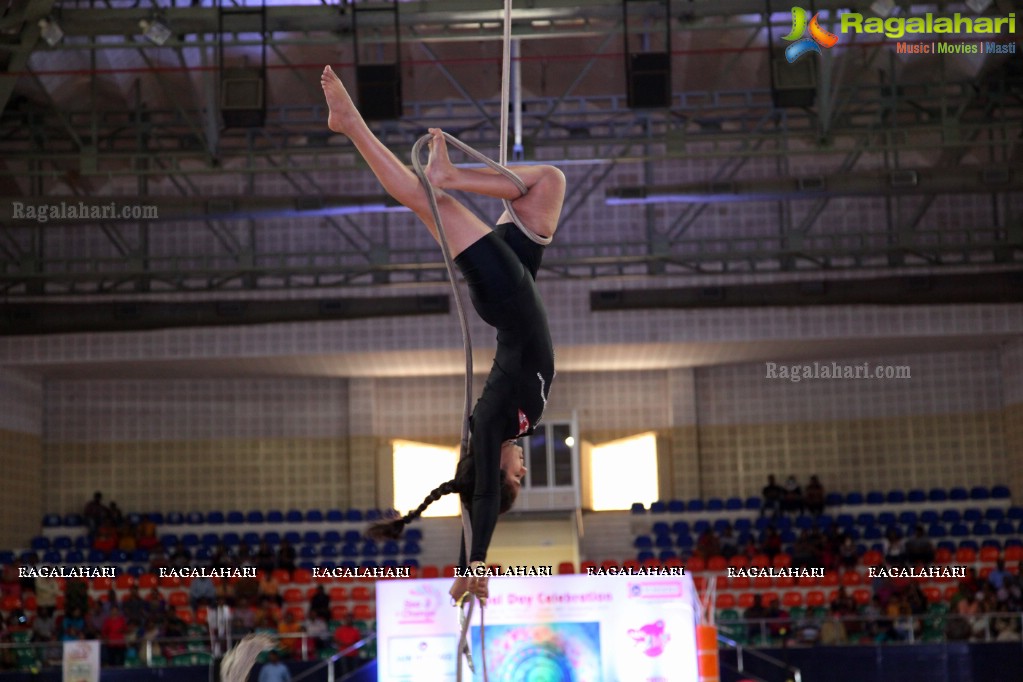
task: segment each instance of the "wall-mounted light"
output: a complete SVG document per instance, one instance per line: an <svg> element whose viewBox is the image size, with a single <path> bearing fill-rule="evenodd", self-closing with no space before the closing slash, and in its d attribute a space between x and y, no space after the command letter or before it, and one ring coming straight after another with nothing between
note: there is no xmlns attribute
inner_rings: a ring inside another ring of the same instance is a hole
<svg viewBox="0 0 1023 682"><path fill-rule="evenodd" d="M139 26L143 36L151 42L159 46L163 46L172 34L171 30L162 22L155 18L151 20L139 20Z"/></svg>

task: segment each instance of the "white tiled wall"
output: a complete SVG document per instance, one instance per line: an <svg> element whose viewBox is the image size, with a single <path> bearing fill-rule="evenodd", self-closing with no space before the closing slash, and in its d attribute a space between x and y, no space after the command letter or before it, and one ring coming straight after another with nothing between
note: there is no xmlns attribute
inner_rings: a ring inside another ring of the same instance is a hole
<svg viewBox="0 0 1023 682"><path fill-rule="evenodd" d="M41 442L43 423L43 395L41 381L19 372L0 369L0 469L3 479L3 491L0 495L0 547L25 546L29 537L37 533L45 507L42 500L43 480L43 462Z"/></svg>

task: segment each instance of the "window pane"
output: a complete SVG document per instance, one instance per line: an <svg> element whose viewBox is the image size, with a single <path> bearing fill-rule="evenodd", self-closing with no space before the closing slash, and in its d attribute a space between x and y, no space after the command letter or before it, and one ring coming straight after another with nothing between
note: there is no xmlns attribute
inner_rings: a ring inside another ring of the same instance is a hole
<svg viewBox="0 0 1023 682"><path fill-rule="evenodd" d="M594 446L591 450L591 481L592 507L594 511L629 509L634 502L649 504L658 498L658 481L656 443L656 436L651 433Z"/></svg>
<svg viewBox="0 0 1023 682"><path fill-rule="evenodd" d="M394 508L403 513L415 509L432 490L443 481L450 479L458 459L458 450L414 442L395 440L392 446L394 501ZM457 495L446 495L428 507L422 516L454 516L460 513Z"/></svg>
<svg viewBox="0 0 1023 682"><path fill-rule="evenodd" d="M552 429L552 440L554 455L554 486L572 486L574 482L572 463L572 447L570 446L571 428L569 424L553 424Z"/></svg>
<svg viewBox="0 0 1023 682"><path fill-rule="evenodd" d="M549 487L549 481L547 467L547 449L546 428L540 428L529 438L528 475L528 481L529 487Z"/></svg>

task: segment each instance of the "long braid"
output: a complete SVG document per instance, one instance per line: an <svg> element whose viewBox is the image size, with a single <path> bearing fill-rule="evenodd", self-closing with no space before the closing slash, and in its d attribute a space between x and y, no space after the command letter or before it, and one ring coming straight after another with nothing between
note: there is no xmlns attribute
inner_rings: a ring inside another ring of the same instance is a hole
<svg viewBox="0 0 1023 682"><path fill-rule="evenodd" d="M445 495L459 491L455 478L443 483L431 491L416 509L399 518L375 523L366 532L367 537L377 540L394 540L399 538L405 526L421 516L428 506Z"/></svg>

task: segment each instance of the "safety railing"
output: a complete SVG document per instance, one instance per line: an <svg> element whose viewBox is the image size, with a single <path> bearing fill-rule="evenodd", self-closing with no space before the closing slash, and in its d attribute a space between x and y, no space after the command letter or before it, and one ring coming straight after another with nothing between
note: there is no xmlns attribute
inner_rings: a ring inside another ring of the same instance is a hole
<svg viewBox="0 0 1023 682"><path fill-rule="evenodd" d="M764 663L774 670L784 675L786 681L797 682L802 682L801 672L799 668L790 665L778 659L746 646L726 636L718 634L718 642L734 650L736 654L736 670L740 673L748 675L746 658L751 657Z"/></svg>

